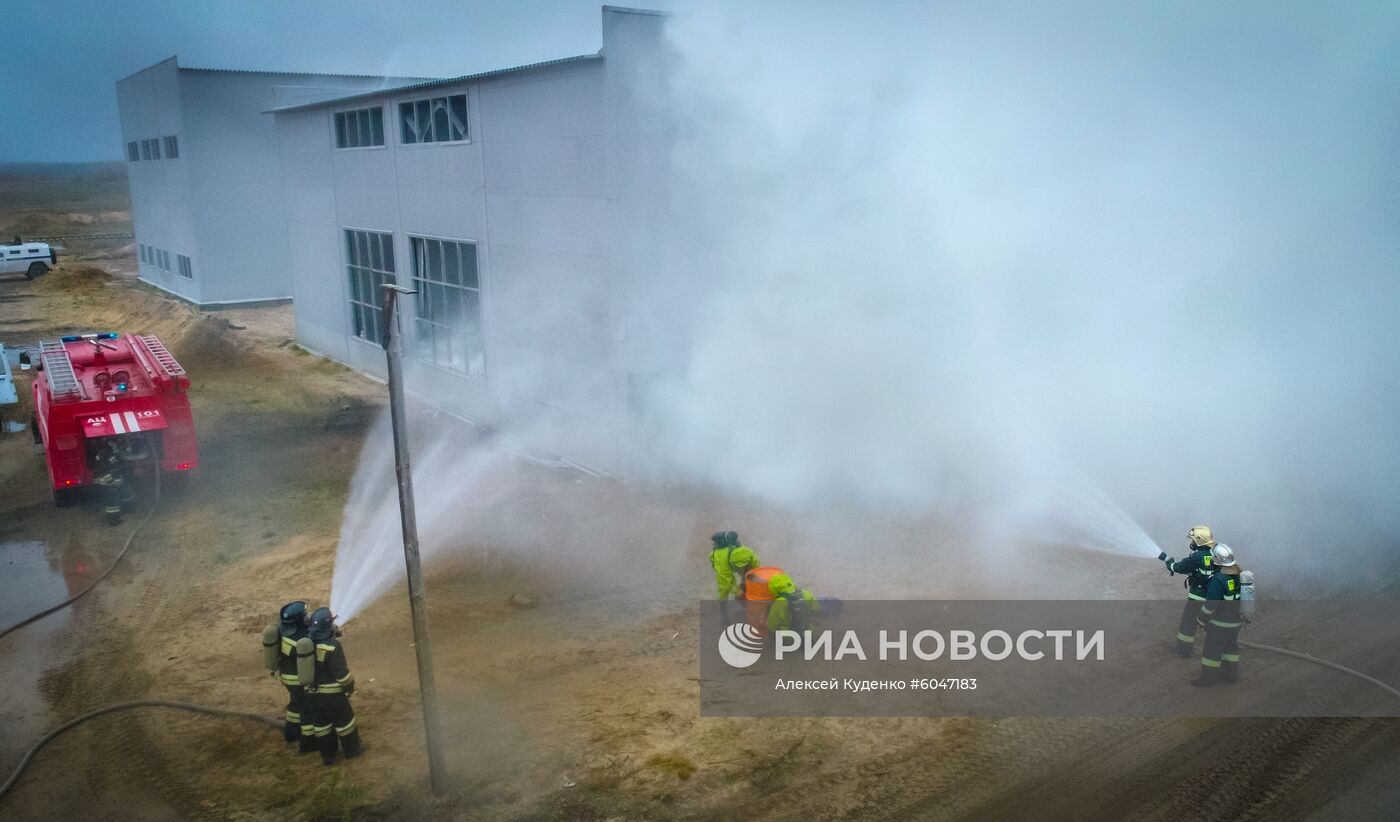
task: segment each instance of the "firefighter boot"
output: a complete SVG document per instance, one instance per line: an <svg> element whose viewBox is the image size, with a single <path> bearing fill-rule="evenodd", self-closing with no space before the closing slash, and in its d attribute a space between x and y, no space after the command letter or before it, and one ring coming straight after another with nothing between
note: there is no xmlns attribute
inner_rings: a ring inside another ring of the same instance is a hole
<svg viewBox="0 0 1400 822"><path fill-rule="evenodd" d="M108 526L117 526L121 524L122 520L121 509L109 507L104 509L104 515L105 521Z"/></svg>
<svg viewBox="0 0 1400 822"><path fill-rule="evenodd" d="M289 719L283 723L284 740L289 743L297 740L301 738L302 730L299 719L295 722Z"/></svg>
<svg viewBox="0 0 1400 822"><path fill-rule="evenodd" d="M1208 687L1215 686L1220 678L1221 668L1221 663L1217 660L1210 660L1203 656L1202 659L1202 667L1199 677L1191 682L1192 686L1203 687Z"/></svg>
<svg viewBox="0 0 1400 822"><path fill-rule="evenodd" d="M358 729L354 729L348 734L340 738L340 744L344 754L347 759L357 757L362 751L362 745L359 734Z"/></svg>
<svg viewBox="0 0 1400 822"><path fill-rule="evenodd" d="M317 747L320 753L323 764L327 766L333 765L337 748L337 735L332 731L317 736Z"/></svg>
<svg viewBox="0 0 1400 822"><path fill-rule="evenodd" d="M1183 635L1179 634L1177 639L1173 645L1173 652L1177 655L1184 658L1190 658L1192 654L1192 650L1194 642L1194 638L1190 641L1185 640Z"/></svg>
<svg viewBox="0 0 1400 822"><path fill-rule="evenodd" d="M1237 653L1227 653L1222 656L1221 680L1226 683L1232 684L1237 682L1239 678L1239 657Z"/></svg>

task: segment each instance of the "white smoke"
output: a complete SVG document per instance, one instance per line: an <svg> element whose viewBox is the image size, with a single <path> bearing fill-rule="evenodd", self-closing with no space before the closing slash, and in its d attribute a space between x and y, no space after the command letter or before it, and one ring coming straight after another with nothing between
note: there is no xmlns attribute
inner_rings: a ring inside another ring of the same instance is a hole
<svg viewBox="0 0 1400 822"><path fill-rule="evenodd" d="M1205 521L1253 567L1274 570L1274 590L1345 561L1382 582L1395 579L1400 526L1400 342L1396 187L1400 70L1394 49L1400 16L1388 9L1297 7L1284 16L1270 6L1105 8L1072 4L708 4L670 21L675 60L666 107L677 120L667 258L677 262L651 285L657 316L680 316L693 332L685 367L659 376L646 414L656 439L636 445L697 485L855 526L873 510L958 519L960 540L1009 550L1034 538L1146 556ZM476 459L454 460L451 445L429 446L417 467L421 488L456 488L451 500L418 494L427 555L462 539L456 500L482 490ZM377 467L362 464L347 511L346 534L394 528L391 470L381 455ZM393 583L402 571L386 565L353 572L362 602ZM814 539L813 555L850 547Z"/></svg>
<svg viewBox="0 0 1400 822"><path fill-rule="evenodd" d="M822 498L961 507L988 540L1036 529L1089 545L1149 554L1154 547L1124 507L1174 544L1192 523L1209 522L1251 559L1321 568L1343 555L1386 563L1400 526L1394 495L1400 488L1400 347L1392 329L1400 299L1394 190L1396 119L1384 115L1400 84L1388 38L1400 27L1390 11L1297 9L1284 20L1262 8L1140 8L898 4L879 8L802 4L712 6L676 21L679 201L697 276L717 277L689 367L663 394L669 437L693 474L772 499L794 502ZM1327 559L1308 550L1328 543Z"/></svg>

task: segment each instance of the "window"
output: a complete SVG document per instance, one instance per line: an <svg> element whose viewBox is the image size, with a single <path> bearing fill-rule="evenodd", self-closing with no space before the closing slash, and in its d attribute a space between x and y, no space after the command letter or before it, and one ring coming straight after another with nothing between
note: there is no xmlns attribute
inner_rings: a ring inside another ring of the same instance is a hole
<svg viewBox="0 0 1400 822"><path fill-rule="evenodd" d="M139 146L137 142L133 141L126 143L128 160L133 162L138 161L141 159Z"/></svg>
<svg viewBox="0 0 1400 822"><path fill-rule="evenodd" d="M143 244L138 244L140 262L144 263L148 262L146 246Z"/></svg>
<svg viewBox="0 0 1400 822"><path fill-rule="evenodd" d="M178 274L182 277L188 279L193 279L191 259L188 256L177 254Z"/></svg>
<svg viewBox="0 0 1400 822"><path fill-rule="evenodd" d="M391 234L345 229L347 269L349 279L353 334L378 345L382 342L383 320L381 302L381 285L396 282L393 239Z"/></svg>
<svg viewBox="0 0 1400 822"><path fill-rule="evenodd" d="M172 135L164 137L165 155L167 159L173 159L178 158L178 141L177 136Z"/></svg>
<svg viewBox="0 0 1400 822"><path fill-rule="evenodd" d="M468 139L466 94L448 96L402 103L399 107L401 123L402 140L403 144L461 141Z"/></svg>
<svg viewBox="0 0 1400 822"><path fill-rule="evenodd" d="M151 160L150 144L150 140L143 140L140 142L141 160Z"/></svg>
<svg viewBox="0 0 1400 822"><path fill-rule="evenodd" d="M485 370L480 315L480 291L475 243L412 237L411 241L413 254L413 286L416 290L415 341L419 358L468 374L480 374Z"/></svg>
<svg viewBox="0 0 1400 822"><path fill-rule="evenodd" d="M381 107L375 107L335 113L336 148L355 148L385 145L383 129L383 112Z"/></svg>

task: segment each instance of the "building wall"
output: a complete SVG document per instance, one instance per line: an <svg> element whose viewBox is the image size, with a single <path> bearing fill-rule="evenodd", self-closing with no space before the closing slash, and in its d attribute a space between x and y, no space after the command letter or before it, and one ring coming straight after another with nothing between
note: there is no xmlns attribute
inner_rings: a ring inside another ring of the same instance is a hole
<svg viewBox="0 0 1400 822"><path fill-rule="evenodd" d="M174 57L117 82L117 92L123 144L122 156L127 157L127 143L154 138L161 139L162 160L127 162L136 243L163 250L169 255L171 272L167 273L153 263L140 262L139 273L142 279L193 301L199 301L198 283L177 276L179 254L198 258L189 181L190 171L179 92L180 74ZM181 141L178 159L165 159L164 136L175 135Z"/></svg>
<svg viewBox="0 0 1400 822"><path fill-rule="evenodd" d="M170 272L149 264L141 265L141 278L200 305L286 299L292 295L276 124L265 112L287 99L324 99L413 81L409 78L350 77L184 69L172 58L117 83L124 142L174 134L180 139L178 160L128 162L137 242L169 251ZM191 258L193 278L179 277L177 253Z"/></svg>
<svg viewBox="0 0 1400 822"><path fill-rule="evenodd" d="M497 425L539 448L608 472L623 473L620 439L626 435L630 378L626 347L633 275L623 269L619 250L618 188L610 171L626 158L612 142L638 109L616 96L631 84L610 79L614 71L634 71L639 65L620 44L617 60L607 50L610 32L637 21L651 32L649 49L659 44L661 18L604 11L604 58L499 75L425 90L278 114L298 338L305 346L376 375L383 375L383 350L352 335L343 231L349 227L393 233L398 281L408 286L412 269L409 237L427 236L476 242L481 281L485 374L469 376L423 363L409 373L408 388L473 418ZM449 144L402 145L399 138L399 102L465 92L468 97L469 141ZM332 129L335 110L384 105L387 145L383 148L335 149ZM629 187L627 210L652 210L649 187ZM630 151L648 141L627 124ZM666 152L650 145L641 155L647 163ZM644 176L654 181L662 175L650 167Z"/></svg>

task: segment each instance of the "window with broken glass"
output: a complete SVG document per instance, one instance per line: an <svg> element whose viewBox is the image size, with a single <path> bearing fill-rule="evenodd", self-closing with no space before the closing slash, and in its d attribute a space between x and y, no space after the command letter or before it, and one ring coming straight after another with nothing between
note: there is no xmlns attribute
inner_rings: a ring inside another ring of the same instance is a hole
<svg viewBox="0 0 1400 822"><path fill-rule="evenodd" d="M468 137L466 94L458 94L401 103L399 107L401 126L401 142L406 144L465 141Z"/></svg>

